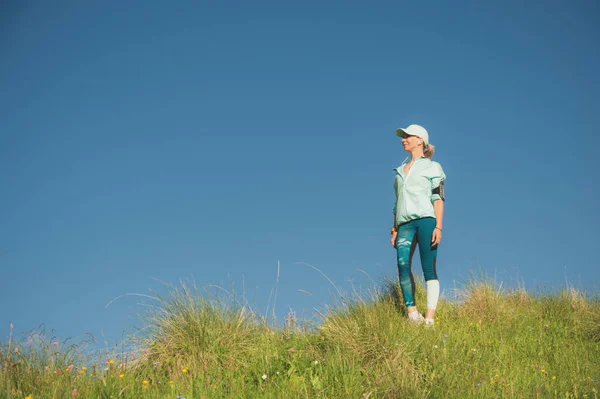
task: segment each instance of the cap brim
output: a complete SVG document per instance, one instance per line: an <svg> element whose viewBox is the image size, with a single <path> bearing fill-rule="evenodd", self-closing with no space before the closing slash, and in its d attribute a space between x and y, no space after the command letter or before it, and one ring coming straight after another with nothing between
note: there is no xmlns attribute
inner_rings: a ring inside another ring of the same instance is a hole
<svg viewBox="0 0 600 399"><path fill-rule="evenodd" d="M400 137L404 134L406 133L407 134L403 128L397 128L396 131L396 135Z"/></svg>

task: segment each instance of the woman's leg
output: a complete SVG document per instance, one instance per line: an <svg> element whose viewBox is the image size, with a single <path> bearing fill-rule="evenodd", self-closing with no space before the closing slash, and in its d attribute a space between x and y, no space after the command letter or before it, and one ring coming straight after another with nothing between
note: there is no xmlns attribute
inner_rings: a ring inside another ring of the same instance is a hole
<svg viewBox="0 0 600 399"><path fill-rule="evenodd" d="M399 279L404 301L409 313L416 311L416 306L414 298L415 286L411 268L413 256L417 242L416 236L417 230L415 225L412 221L399 226L396 240L397 260L399 275Z"/></svg>
<svg viewBox="0 0 600 399"><path fill-rule="evenodd" d="M426 281L427 297L427 308L426 319L433 319L437 305L440 290L436 267L437 251L437 245L432 247L431 242L432 236L436 223L435 218L425 218L417 220L417 236L419 243L419 249L423 273Z"/></svg>

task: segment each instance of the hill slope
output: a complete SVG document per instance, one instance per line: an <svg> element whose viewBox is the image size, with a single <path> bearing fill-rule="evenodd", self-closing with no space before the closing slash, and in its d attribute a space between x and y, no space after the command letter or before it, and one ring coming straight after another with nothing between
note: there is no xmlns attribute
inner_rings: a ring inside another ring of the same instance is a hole
<svg viewBox="0 0 600 399"><path fill-rule="evenodd" d="M367 298L342 299L339 306L324 313L322 323L315 325L288 318L285 326L274 328L234 301L212 300L185 285L173 289L170 298L160 298L160 306L151 306L145 316L145 328L134 349L113 350L99 358L89 358L74 345L66 346L32 333L0 347L0 397L62 398L75 396L85 398L216 398L223 397L432 398L558 397L563 398L598 398L600 372L600 304L597 298L590 299L572 288L552 295L531 295L522 290L506 291L489 282L472 282L452 301L440 300L434 329L407 323L397 284L390 283ZM426 303L421 285L417 292L418 303Z"/></svg>

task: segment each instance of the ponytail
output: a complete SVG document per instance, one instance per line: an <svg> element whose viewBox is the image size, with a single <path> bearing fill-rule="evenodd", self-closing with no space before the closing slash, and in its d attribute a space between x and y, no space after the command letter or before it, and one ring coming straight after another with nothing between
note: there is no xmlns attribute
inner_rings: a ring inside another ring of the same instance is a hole
<svg viewBox="0 0 600 399"><path fill-rule="evenodd" d="M424 155L425 157L430 159L433 157L435 150L435 146L431 144L428 144L424 149Z"/></svg>

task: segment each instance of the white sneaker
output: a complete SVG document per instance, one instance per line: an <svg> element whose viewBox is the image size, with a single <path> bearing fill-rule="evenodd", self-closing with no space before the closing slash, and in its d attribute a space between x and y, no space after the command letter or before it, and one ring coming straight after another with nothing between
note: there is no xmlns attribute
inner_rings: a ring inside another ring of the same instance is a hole
<svg viewBox="0 0 600 399"><path fill-rule="evenodd" d="M422 324L425 320L422 314L421 315L418 311L414 311L409 313L408 314L408 319L410 323L420 325L418 324Z"/></svg>
<svg viewBox="0 0 600 399"><path fill-rule="evenodd" d="M424 320L426 328L427 327L434 327L434 319L430 318L425 318Z"/></svg>

